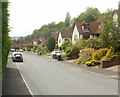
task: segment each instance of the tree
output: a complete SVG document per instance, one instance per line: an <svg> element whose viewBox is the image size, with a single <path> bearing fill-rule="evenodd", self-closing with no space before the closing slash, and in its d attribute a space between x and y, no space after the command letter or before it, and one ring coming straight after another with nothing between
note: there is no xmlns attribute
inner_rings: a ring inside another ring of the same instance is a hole
<svg viewBox="0 0 120 97"><path fill-rule="evenodd" d="M69 12L67 12L65 20L65 27L67 28L71 26L72 20L71 22L71 17Z"/></svg>
<svg viewBox="0 0 120 97"><path fill-rule="evenodd" d="M108 48L112 47L115 51L120 51L120 35L119 28L113 20L112 16L108 15L106 15L105 20L103 22L103 31L100 36L102 43L104 47L110 47Z"/></svg>
<svg viewBox="0 0 120 97"><path fill-rule="evenodd" d="M52 51L55 49L55 40L53 36L50 36L48 40L47 45L49 50Z"/></svg>
<svg viewBox="0 0 120 97"><path fill-rule="evenodd" d="M99 18L100 12L97 8L88 7L87 9L86 7L86 11L82 13L77 17L79 18L76 18L75 22L77 20L78 21L82 21L91 22L97 20L98 16Z"/></svg>

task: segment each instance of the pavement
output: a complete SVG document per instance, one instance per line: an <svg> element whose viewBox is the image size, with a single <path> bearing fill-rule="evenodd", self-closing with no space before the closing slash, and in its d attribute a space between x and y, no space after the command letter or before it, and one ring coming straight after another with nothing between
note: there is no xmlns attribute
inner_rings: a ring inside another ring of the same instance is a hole
<svg viewBox="0 0 120 97"><path fill-rule="evenodd" d="M79 67L77 68L81 68L88 71L89 72L95 73L108 77L120 80L120 69L119 71L120 65L113 66L106 68L100 68L95 66L93 67L88 67L85 65L81 65L75 64L73 61L75 60L68 60L70 61L65 61L65 63L69 63L69 65Z"/></svg>
<svg viewBox="0 0 120 97"><path fill-rule="evenodd" d="M29 92L29 91L24 82L21 76L17 67L12 61L9 57L8 59L8 63L5 74L4 73L3 84L2 93L3 97L5 96L9 96L7 95L11 96L12 94L12 97L16 95L27 95L28 97L32 97Z"/></svg>

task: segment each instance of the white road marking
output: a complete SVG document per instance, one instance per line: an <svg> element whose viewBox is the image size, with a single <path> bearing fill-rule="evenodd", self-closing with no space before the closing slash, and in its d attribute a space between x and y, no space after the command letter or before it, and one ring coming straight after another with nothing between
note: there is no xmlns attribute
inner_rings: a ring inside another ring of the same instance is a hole
<svg viewBox="0 0 120 97"><path fill-rule="evenodd" d="M25 84L31 96L34 97L32 92L29 87L22 74L19 68L18 63L15 62L20 74L23 80L23 81Z"/></svg>

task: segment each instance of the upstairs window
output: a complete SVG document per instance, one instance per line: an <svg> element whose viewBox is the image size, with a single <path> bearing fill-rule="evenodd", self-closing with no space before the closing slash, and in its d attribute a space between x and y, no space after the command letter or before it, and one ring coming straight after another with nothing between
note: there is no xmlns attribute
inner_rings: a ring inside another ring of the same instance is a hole
<svg viewBox="0 0 120 97"><path fill-rule="evenodd" d="M89 32L89 23L84 23L82 26L82 30L85 32Z"/></svg>

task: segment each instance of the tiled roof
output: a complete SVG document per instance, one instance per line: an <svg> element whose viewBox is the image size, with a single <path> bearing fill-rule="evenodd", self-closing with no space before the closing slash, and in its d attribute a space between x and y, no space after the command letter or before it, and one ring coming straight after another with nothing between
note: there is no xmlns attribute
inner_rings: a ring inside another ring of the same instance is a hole
<svg viewBox="0 0 120 97"><path fill-rule="evenodd" d="M73 31L69 30L61 29L60 31L59 29L59 34L61 31L62 38L71 38L72 32Z"/></svg>
<svg viewBox="0 0 120 97"><path fill-rule="evenodd" d="M58 40L59 31L56 31L53 35L55 39L55 41L59 41Z"/></svg>
<svg viewBox="0 0 120 97"><path fill-rule="evenodd" d="M83 23L79 22L75 24L80 34L99 34L101 30L100 25L101 27L101 22L99 21L95 21L97 22L92 22L88 23L88 31L85 32L82 27L82 25L83 27L85 23Z"/></svg>
<svg viewBox="0 0 120 97"><path fill-rule="evenodd" d="M12 49L13 48L16 47L20 47L25 46L31 43L29 42L15 42L11 44Z"/></svg>

